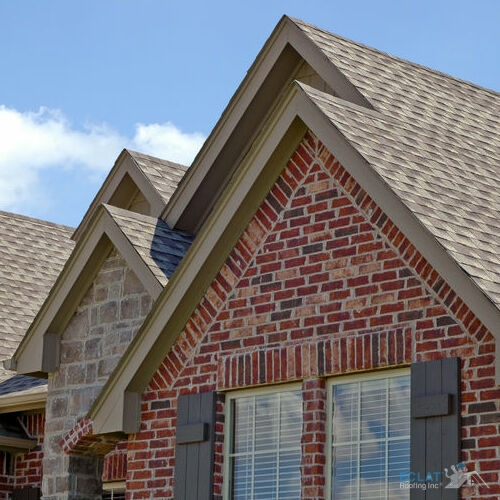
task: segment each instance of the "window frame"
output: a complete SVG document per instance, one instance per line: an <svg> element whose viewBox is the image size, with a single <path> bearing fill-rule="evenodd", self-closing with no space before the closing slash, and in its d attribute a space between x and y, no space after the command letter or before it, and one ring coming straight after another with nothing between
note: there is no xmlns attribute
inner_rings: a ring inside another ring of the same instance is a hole
<svg viewBox="0 0 500 500"><path fill-rule="evenodd" d="M410 377L410 392L411 390L411 368L409 367L397 368L372 372L359 373L329 377L326 381L326 389L327 393L326 402L326 447L325 451L326 455L325 470L325 499L332 500L332 463L333 433L331 432L332 426L333 412L331 411L333 394L333 386L357 382L382 380L404 376ZM411 391L408 403L410 407L411 404ZM411 433L411 415L410 417L410 435Z"/></svg>
<svg viewBox="0 0 500 500"><path fill-rule="evenodd" d="M302 381L296 382L275 385L269 385L258 387L239 389L226 393L224 413L224 446L223 453L224 457L223 472L223 487L222 491L224 500L231 500L230 489L232 482L230 462L230 456L233 443L233 425L232 402L240 398L288 392L297 391L301 393L301 400L303 403L303 396ZM303 417L302 419L301 436L303 432ZM303 416L303 405L301 415Z"/></svg>

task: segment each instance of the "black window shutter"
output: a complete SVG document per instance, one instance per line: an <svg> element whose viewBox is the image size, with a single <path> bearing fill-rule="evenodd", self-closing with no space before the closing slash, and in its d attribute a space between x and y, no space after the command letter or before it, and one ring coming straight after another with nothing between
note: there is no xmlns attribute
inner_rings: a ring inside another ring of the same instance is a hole
<svg viewBox="0 0 500 500"><path fill-rule="evenodd" d="M213 461L215 430L215 392L206 392L206 393L183 395L178 398L177 407L177 422L176 435L174 499L179 500L207 500L212 498L213 474Z"/></svg>
<svg viewBox="0 0 500 500"><path fill-rule="evenodd" d="M450 482L446 477L444 471L446 467L451 475L451 465L456 466L460 461L460 358L444 358L446 359L415 363L411 367L411 460L410 469L414 474L413 479L421 479L426 477L429 472L436 478L435 473L440 473L439 479L442 484L439 488L412 488L410 498L414 500L421 499L457 499L460 490L444 488Z"/></svg>
<svg viewBox="0 0 500 500"><path fill-rule="evenodd" d="M41 493L40 488L26 487L25 488L21 488L13 490L12 495L12 500L39 500L41 497Z"/></svg>

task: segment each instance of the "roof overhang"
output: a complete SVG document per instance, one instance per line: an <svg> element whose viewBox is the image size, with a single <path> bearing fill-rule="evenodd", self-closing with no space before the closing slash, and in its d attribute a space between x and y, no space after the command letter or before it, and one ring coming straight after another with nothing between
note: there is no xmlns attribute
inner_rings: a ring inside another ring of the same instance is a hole
<svg viewBox="0 0 500 500"><path fill-rule="evenodd" d="M492 333L500 340L500 312L390 188L332 122L318 107L301 85L292 85L268 118L265 126L242 161L202 227L197 237L172 280L168 284L152 312L115 370L90 412L89 416L94 422L96 432L137 432L139 428L141 395L186 323L189 317L235 244L244 228L259 206L306 131L311 130L336 157L361 186L400 228Z"/></svg>
<svg viewBox="0 0 500 500"><path fill-rule="evenodd" d="M101 205L96 211L85 232L80 239L49 295L9 363L7 368L16 370L19 374L43 376L47 373L47 366L54 363L45 361L43 357L53 358L53 344L46 342L47 338L53 338L61 335L81 300L91 284L102 264L113 248L117 250L137 276L154 300L159 296L163 288L161 284L122 231L105 205Z"/></svg>
<svg viewBox="0 0 500 500"><path fill-rule="evenodd" d="M47 396L47 385L43 385L35 388L3 395L0 396L0 414L5 413L10 413L40 409L44 409L45 407Z"/></svg>

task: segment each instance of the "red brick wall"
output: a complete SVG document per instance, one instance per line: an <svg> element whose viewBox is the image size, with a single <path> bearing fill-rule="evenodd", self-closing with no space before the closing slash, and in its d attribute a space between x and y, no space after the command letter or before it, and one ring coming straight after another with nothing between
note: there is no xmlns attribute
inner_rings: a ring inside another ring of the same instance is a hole
<svg viewBox="0 0 500 500"><path fill-rule="evenodd" d="M307 443L309 434L324 435L324 412L318 399L324 398L324 377L395 366L407 366L413 361L460 355L462 361L463 458L490 483L490 490L483 489L481 498L497 498L500 463L497 450L500 444L498 402L500 391L494 387L494 340L492 336L402 233L327 150L312 135L307 135L250 223L143 395L141 432L130 439L127 488L129 498L171 498L173 489L176 401L178 394L201 391L222 390L280 382L303 380L304 419L303 442ZM325 478L324 443L320 440L303 445L302 485L304 498L322 498ZM222 395L218 404L217 440L215 458L215 499L221 495L224 425Z"/></svg>
<svg viewBox="0 0 500 500"><path fill-rule="evenodd" d="M31 450L25 453L7 456L6 452L0 452L0 498L8 498L8 494L15 488L32 487L40 487L42 470L42 450L44 423L44 412L28 412L19 416L20 420L30 436L37 441L36 446Z"/></svg>
<svg viewBox="0 0 500 500"><path fill-rule="evenodd" d="M35 487L41 488L42 476L42 464L43 454L42 447L44 434L45 418L44 412L29 412L19 416L29 435L37 440L37 445L31 450L26 453L15 455L12 459L13 461L11 469L7 471L6 454L0 451L0 498L7 498L7 494L14 488ZM127 471L127 441L121 441L114 450L105 457L103 469L103 481L120 481L125 480Z"/></svg>
<svg viewBox="0 0 500 500"><path fill-rule="evenodd" d="M28 434L37 440L37 446L27 453L16 456L15 465L15 487L40 487L42 476L42 459L43 457L42 448L45 420L44 412L39 412L35 413L28 413L21 416L21 420Z"/></svg>

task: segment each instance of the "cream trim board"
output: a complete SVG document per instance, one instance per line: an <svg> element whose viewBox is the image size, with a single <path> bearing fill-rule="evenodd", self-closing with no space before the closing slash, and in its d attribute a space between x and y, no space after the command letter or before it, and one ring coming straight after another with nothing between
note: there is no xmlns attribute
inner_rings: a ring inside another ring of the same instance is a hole
<svg viewBox="0 0 500 500"><path fill-rule="evenodd" d="M332 448L333 444L332 421L333 416L331 411L332 405L332 393L334 385L339 385L367 381L382 380L404 376L410 376L411 370L408 366L404 368L392 368L357 374L341 375L327 378L326 387L327 394L326 403L326 435L325 452L326 456L325 469L325 497L332 498ZM410 405L410 400L407 404Z"/></svg>
<svg viewBox="0 0 500 500"><path fill-rule="evenodd" d="M107 482L103 482L103 490L106 492L112 492L110 491L122 493L126 491L126 481L105 481Z"/></svg>
<svg viewBox="0 0 500 500"><path fill-rule="evenodd" d="M21 411L40 409L45 409L45 407L47 396L47 385L43 385L36 388L25 391L21 391L0 396L0 414L5 413L9 413Z"/></svg>
<svg viewBox="0 0 500 500"><path fill-rule="evenodd" d="M302 388L302 382L293 382L274 385L268 385L260 387L255 387L247 389L241 389L225 392L226 396L224 408L224 437L223 454L224 458L223 463L223 500L230 500L230 479L231 475L229 455L233 443L232 422L233 418L232 411L232 402L241 398L270 394L299 391L301 394L301 401L303 401ZM303 430L303 424L300 430L302 436Z"/></svg>

